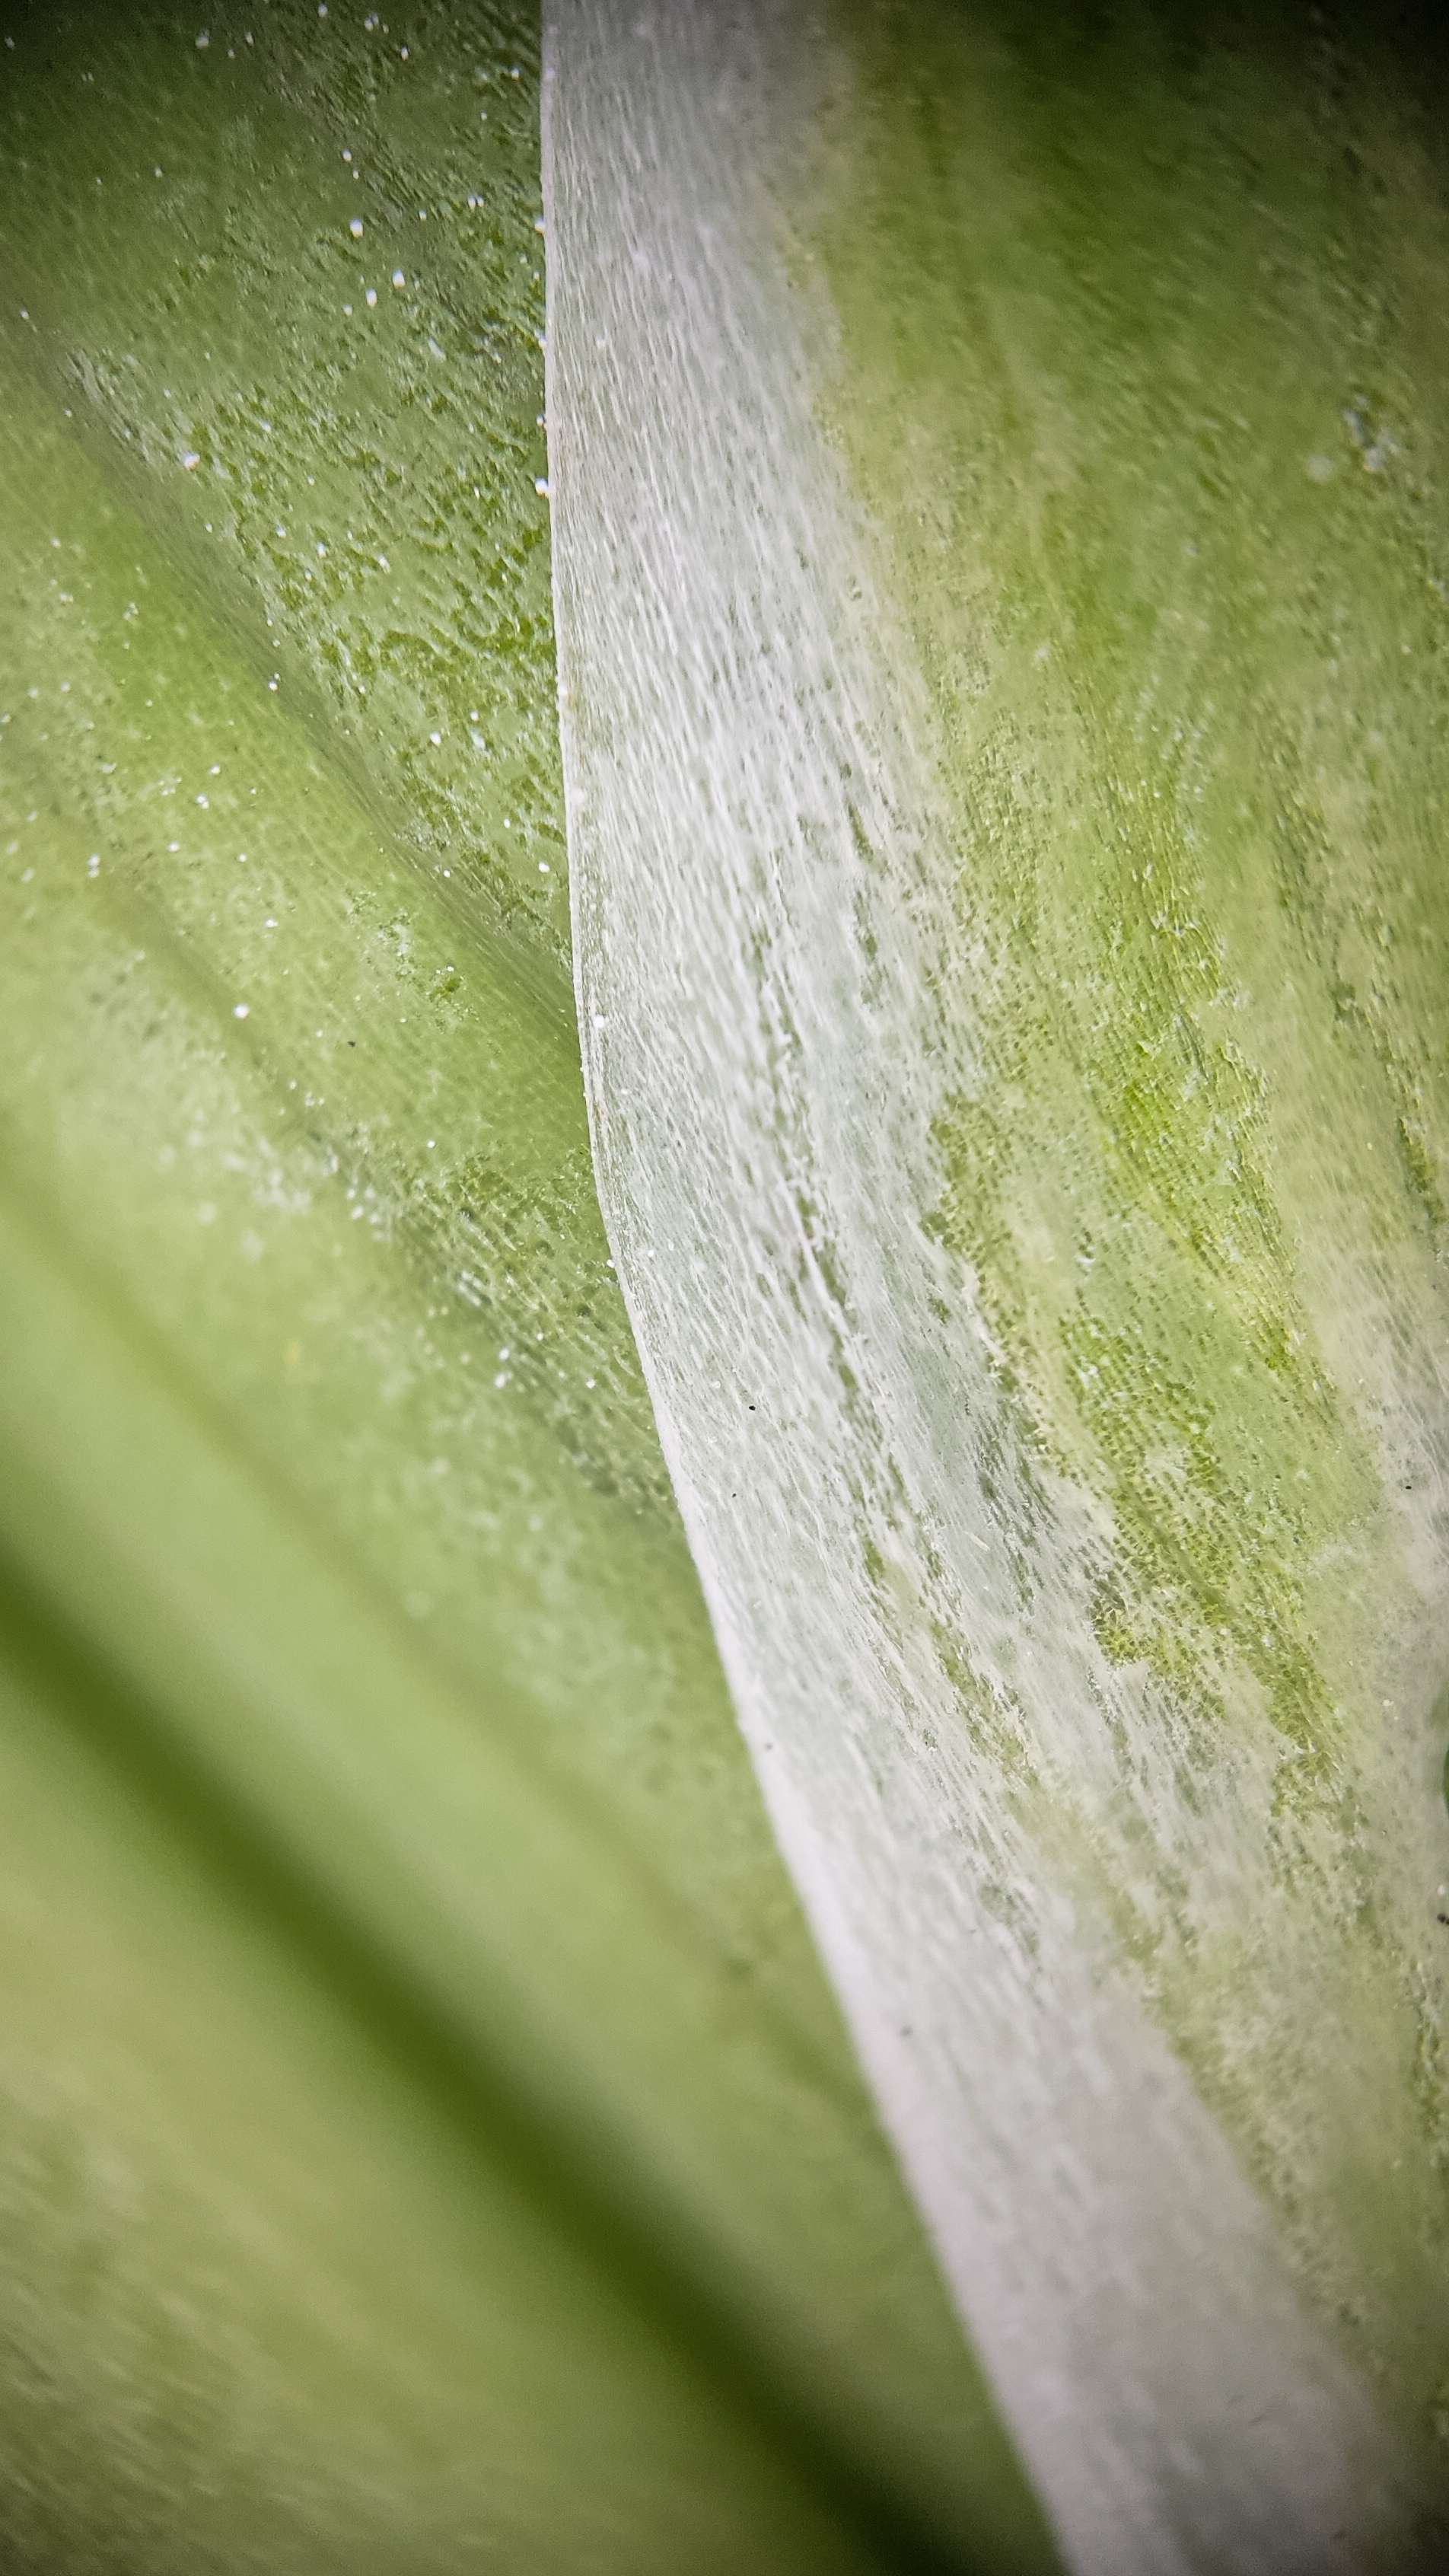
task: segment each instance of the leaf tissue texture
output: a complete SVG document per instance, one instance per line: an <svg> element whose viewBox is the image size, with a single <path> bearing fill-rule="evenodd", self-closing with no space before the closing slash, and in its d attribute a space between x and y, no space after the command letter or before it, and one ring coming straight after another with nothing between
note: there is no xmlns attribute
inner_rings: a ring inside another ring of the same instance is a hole
<svg viewBox="0 0 1449 2576"><path fill-rule="evenodd" d="M537 21L524 9L258 4L249 10L9 8L0 53L0 1319L0 2559L19 2576L419 2576L480 2567L533 2576L807 2576L1056 2563L883 2136L776 1848L719 1669L595 1198L573 1013L551 612Z"/></svg>
<svg viewBox="0 0 1449 2576"><path fill-rule="evenodd" d="M1445 825L1448 331L1442 52L1408 21L1379 38L1346 12L830 5L669 8L550 0L543 97L555 591L579 1018L603 1206L696 1561L770 1811L948 2274L1073 2566L1101 2574L1441 2567L1449 2435L1449 1819L1445 1807L1448 1116Z"/></svg>

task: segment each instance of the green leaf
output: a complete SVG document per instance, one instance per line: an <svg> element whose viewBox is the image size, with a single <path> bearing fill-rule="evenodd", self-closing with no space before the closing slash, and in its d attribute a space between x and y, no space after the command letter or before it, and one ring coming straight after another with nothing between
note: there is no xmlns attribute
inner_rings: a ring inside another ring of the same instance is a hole
<svg viewBox="0 0 1449 2576"><path fill-rule="evenodd" d="M679 2570L1048 2567L1052 2551L940 2287L769 1836L682 1537L594 1198L568 975L543 445L536 23L525 9L416 10L406 25L295 5L196 26L167 11L14 13L0 65L4 259L0 697L0 1659L5 1971L0 2021L4 2554L14 2568Z"/></svg>
<svg viewBox="0 0 1449 2576"><path fill-rule="evenodd" d="M1346 14L907 0L638 11L629 0L554 0L545 104L558 641L583 1043L602 1203L742 1724L883 2111L1063 2547L1082 2567L1437 2566L1445 2558L1449 1941L1444 1763L1448 912L1442 850L1446 684L1444 48Z"/></svg>

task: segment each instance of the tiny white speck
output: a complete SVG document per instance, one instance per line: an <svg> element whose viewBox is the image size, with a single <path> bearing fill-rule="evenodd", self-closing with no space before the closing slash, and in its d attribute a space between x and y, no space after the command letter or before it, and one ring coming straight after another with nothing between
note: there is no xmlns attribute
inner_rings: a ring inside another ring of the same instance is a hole
<svg viewBox="0 0 1449 2576"><path fill-rule="evenodd" d="M433 731L429 735L430 742L435 746L440 746L442 739L441 732Z"/></svg>
<svg viewBox="0 0 1449 2576"><path fill-rule="evenodd" d="M238 1003L233 1010L234 1018L241 1020L249 1016L249 1006L243 1003Z"/></svg>
<svg viewBox="0 0 1449 2576"><path fill-rule="evenodd" d="M196 35L195 44L197 50L206 49L209 45L209 34L206 30Z"/></svg>
<svg viewBox="0 0 1449 2576"><path fill-rule="evenodd" d="M494 1375L493 1383L495 1387L500 1389L506 1386L508 1382L508 1371L501 1371Z"/></svg>
<svg viewBox="0 0 1449 2576"><path fill-rule="evenodd" d="M361 238L364 230L363 220L359 217L354 217L349 223L349 231L353 238Z"/></svg>
<svg viewBox="0 0 1449 2576"><path fill-rule="evenodd" d="M87 863L88 874L94 876L98 873L100 865L99 853L92 853L89 857Z"/></svg>
<svg viewBox="0 0 1449 2576"><path fill-rule="evenodd" d="M366 303L369 308L375 307L378 300L376 289L369 287L366 291Z"/></svg>
<svg viewBox="0 0 1449 2576"><path fill-rule="evenodd" d="M592 1023L595 1028L601 1030L608 1026L606 1014L596 1012L592 1016Z"/></svg>
<svg viewBox="0 0 1449 2576"><path fill-rule="evenodd" d="M547 477L536 477L534 486L536 493L543 497L551 497L551 486Z"/></svg>
<svg viewBox="0 0 1449 2576"><path fill-rule="evenodd" d="M545 874L550 873L550 867L548 862L540 861L538 864L538 872Z"/></svg>
<svg viewBox="0 0 1449 2576"><path fill-rule="evenodd" d="M427 342L429 352L436 358L441 360L444 355L444 351L434 338L430 335Z"/></svg>
<svg viewBox="0 0 1449 2576"><path fill-rule="evenodd" d="M182 453L181 460L184 469L188 471L194 470L201 460L198 451L188 449Z"/></svg>
<svg viewBox="0 0 1449 2576"><path fill-rule="evenodd" d="M539 215L534 218L534 228L537 233L542 234L545 230L545 220L543 216Z"/></svg>
<svg viewBox="0 0 1449 2576"><path fill-rule="evenodd" d="M404 272L399 268L392 273L391 282L395 289L401 289L405 282Z"/></svg>

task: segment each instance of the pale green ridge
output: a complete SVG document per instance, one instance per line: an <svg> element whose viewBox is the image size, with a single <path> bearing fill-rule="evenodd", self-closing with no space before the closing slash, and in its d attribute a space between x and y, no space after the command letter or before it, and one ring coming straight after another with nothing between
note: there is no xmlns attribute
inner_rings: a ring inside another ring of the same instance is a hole
<svg viewBox="0 0 1449 2576"><path fill-rule="evenodd" d="M4 2550L16 2566L589 2569L1047 2566L1051 2555L883 2141L763 1818L676 1516L594 1200L568 985L541 427L536 27L527 12L419 10L386 28L296 5L192 24L166 12L10 15L0 74L5 155L0 702L0 1126L7 1967L0 2065L6 2328Z"/></svg>
<svg viewBox="0 0 1449 2576"><path fill-rule="evenodd" d="M1433 42L1379 43L1344 15L946 7L841 7L830 130L792 216L801 293L828 292L839 365L825 413L920 660L950 828L934 862L954 889L954 940L939 981L973 1075L938 1094L939 1199L922 1217L988 1325L1032 1475L1086 1516L1100 1644L1163 1716L1151 1761L1123 1743L1120 1812L1058 1819L1059 1866L1112 1917L1152 2007L1281 2223L1306 2293L1417 2449L1428 2493L1449 2482L1449 2106L1444 2067L1449 1849L1443 1800L1449 1088L1449 880L1443 862L1449 555L1443 448L1449 363L1441 60Z"/></svg>

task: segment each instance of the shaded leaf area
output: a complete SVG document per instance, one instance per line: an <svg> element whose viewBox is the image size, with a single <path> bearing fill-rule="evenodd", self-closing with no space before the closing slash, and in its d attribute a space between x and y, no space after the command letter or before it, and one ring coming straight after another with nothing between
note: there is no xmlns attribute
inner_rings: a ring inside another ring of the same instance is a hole
<svg viewBox="0 0 1449 2576"><path fill-rule="evenodd" d="M951 9L921 4L842 10L850 69L801 242L827 273L843 322L832 426L876 523L921 656L944 783L954 920L940 984L974 1070L937 1103L938 1198L925 1219L985 1323L1035 1471L1084 1505L1097 1640L1141 1719L1119 1742L1121 1814L1098 1825L1094 1855L1151 2004L1288 2232L1303 2281L1443 2485L1449 2262L1443 1671L1449 1658L1445 1573L1449 910L1441 848L1449 657L1442 41L1411 11L1370 26L1345 10Z"/></svg>
<svg viewBox="0 0 1449 2576"><path fill-rule="evenodd" d="M542 447L535 22L521 10L320 13L300 6L221 15L10 12L0 70L4 258L0 696L0 1510L4 1876L4 2556L16 2568L811 2570L970 2565L1045 2564L1047 2549L882 2141L775 1851L729 1709L595 1207L568 987Z"/></svg>

